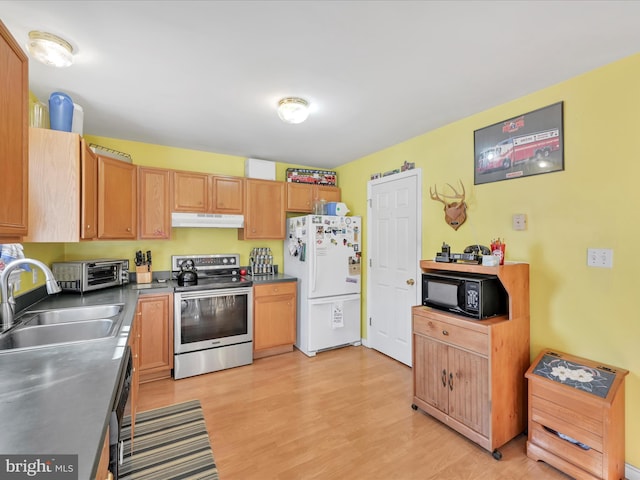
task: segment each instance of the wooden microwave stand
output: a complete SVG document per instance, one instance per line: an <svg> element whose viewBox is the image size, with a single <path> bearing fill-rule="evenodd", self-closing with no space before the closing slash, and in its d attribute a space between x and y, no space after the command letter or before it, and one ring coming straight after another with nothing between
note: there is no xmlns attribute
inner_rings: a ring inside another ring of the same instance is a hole
<svg viewBox="0 0 640 480"><path fill-rule="evenodd" d="M413 334L413 408L422 410L491 452L498 461L502 456L498 449L526 429L526 385L524 375L530 363L529 316L529 265L525 263L507 263L503 266L491 267L469 264L445 263L423 260L419 263L423 272L443 271L497 275L507 292L509 299L509 314L484 320L477 320L423 306L415 306L412 310Z"/></svg>
<svg viewBox="0 0 640 480"><path fill-rule="evenodd" d="M529 413L527 456L534 460L541 460L580 480L593 480L597 479L616 480L625 479L625 402L624 379L629 371L563 353L544 349L534 361L525 375L529 383Z"/></svg>

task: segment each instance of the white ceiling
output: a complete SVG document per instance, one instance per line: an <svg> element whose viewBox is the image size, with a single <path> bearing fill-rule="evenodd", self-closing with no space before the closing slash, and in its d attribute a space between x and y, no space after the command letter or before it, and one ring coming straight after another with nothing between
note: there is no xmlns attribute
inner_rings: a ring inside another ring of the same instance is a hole
<svg viewBox="0 0 640 480"><path fill-rule="evenodd" d="M44 102L52 91L66 91L84 110L84 134L88 134L326 168L333 168L431 130L630 55L640 51L640 1L364 1L114 1L0 1L0 18L24 47L29 30L44 30L67 38L77 52L74 66L59 70L30 61L30 89ZM274 110L279 98L298 95L311 102L314 110L306 122L295 126L282 123Z"/></svg>

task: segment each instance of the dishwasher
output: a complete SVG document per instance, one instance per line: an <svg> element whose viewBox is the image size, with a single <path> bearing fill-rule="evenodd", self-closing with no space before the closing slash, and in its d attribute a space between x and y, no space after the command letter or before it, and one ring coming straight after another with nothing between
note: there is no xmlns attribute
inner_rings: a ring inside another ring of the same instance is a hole
<svg viewBox="0 0 640 480"><path fill-rule="evenodd" d="M129 401L132 385L133 365L130 346L126 346L124 351L123 368L119 375L117 390L115 400L112 408L109 427L109 440L110 446L109 465L109 469L115 480L119 478L118 474L119 466L122 465L124 458L124 443L130 438L125 438L122 427L124 415Z"/></svg>

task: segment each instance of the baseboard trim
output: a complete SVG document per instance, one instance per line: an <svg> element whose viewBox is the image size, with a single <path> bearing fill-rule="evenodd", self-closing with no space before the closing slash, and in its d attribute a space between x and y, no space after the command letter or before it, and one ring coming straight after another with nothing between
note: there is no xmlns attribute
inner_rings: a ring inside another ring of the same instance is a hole
<svg viewBox="0 0 640 480"><path fill-rule="evenodd" d="M625 476L627 480L640 480L640 469L637 468L627 463L626 465L625 463Z"/></svg>

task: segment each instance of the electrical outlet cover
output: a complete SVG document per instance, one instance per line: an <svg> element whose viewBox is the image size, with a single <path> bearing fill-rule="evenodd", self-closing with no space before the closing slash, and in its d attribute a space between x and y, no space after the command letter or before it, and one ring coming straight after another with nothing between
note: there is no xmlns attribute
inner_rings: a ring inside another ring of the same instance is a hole
<svg viewBox="0 0 640 480"><path fill-rule="evenodd" d="M521 231L526 230L527 221L526 218L526 214L514 214L512 218L513 224L513 229L517 231Z"/></svg>

